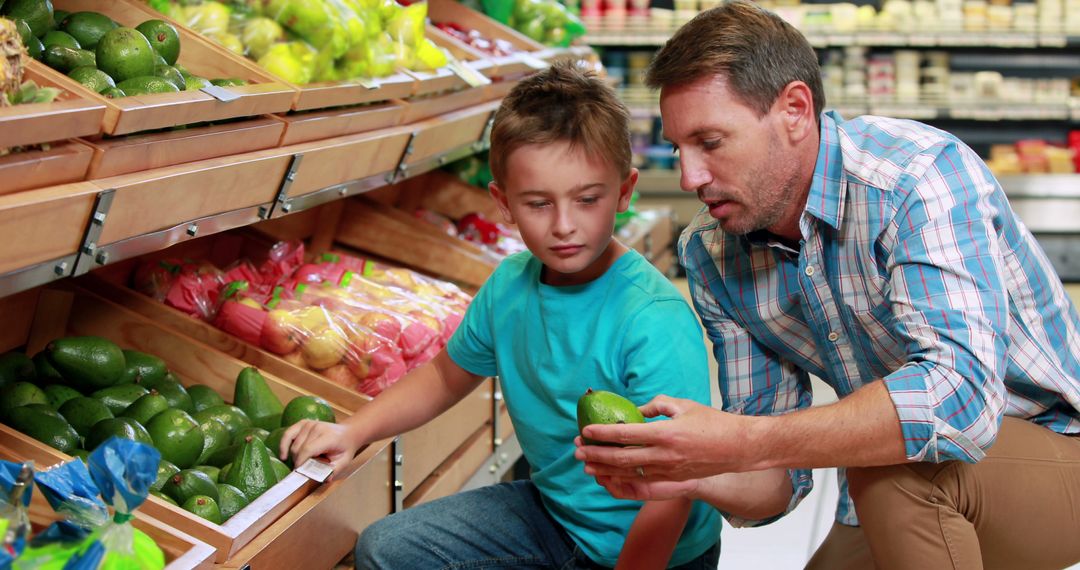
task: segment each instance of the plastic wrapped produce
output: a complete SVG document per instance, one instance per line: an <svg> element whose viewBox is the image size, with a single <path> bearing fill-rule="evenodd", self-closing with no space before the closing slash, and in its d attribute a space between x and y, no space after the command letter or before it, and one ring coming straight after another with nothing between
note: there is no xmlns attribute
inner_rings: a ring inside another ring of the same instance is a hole
<svg viewBox="0 0 1080 570"><path fill-rule="evenodd" d="M6 461L0 461L0 537L3 541L0 551L0 568L10 568L14 559L20 556L24 549L30 533L30 524L28 514L28 507L31 499L33 476L33 465Z"/></svg>

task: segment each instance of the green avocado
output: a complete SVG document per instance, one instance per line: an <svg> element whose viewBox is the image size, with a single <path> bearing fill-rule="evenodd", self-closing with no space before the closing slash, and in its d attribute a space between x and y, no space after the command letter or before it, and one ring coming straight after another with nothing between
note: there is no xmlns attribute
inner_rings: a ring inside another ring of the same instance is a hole
<svg viewBox="0 0 1080 570"><path fill-rule="evenodd" d="M200 471L206 474L211 480L216 482L220 474L221 469L218 467L207 465L198 465L192 468L194 470Z"/></svg>
<svg viewBox="0 0 1080 570"><path fill-rule="evenodd" d="M246 496L240 489L228 484L222 483L217 485L220 499L218 503L221 513L222 520L225 521L229 519L247 505L249 502Z"/></svg>
<svg viewBox="0 0 1080 570"><path fill-rule="evenodd" d="M219 498L216 483L210 479L208 475L200 471L192 469L184 469L172 476L165 484L162 489L165 494L182 504L190 498L197 495L210 496L216 500Z"/></svg>
<svg viewBox="0 0 1080 570"><path fill-rule="evenodd" d="M188 75L184 77L186 81L185 90L189 91L198 90L213 85L208 80L202 77Z"/></svg>
<svg viewBox="0 0 1080 570"><path fill-rule="evenodd" d="M120 384L101 389L91 393L91 397L98 399L107 407L114 416L119 416L138 399L148 394L148 390L141 386L133 384Z"/></svg>
<svg viewBox="0 0 1080 570"><path fill-rule="evenodd" d="M203 438L203 445L202 450L195 464L205 465L213 455L226 448L230 445L230 433L228 428L219 419L210 419L199 423L199 430Z"/></svg>
<svg viewBox="0 0 1080 570"><path fill-rule="evenodd" d="M0 8L0 13L10 19L21 19L26 21L35 37L40 37L53 28L54 24L53 6L50 0L7 0Z"/></svg>
<svg viewBox="0 0 1080 570"><path fill-rule="evenodd" d="M240 78L218 78L216 79L211 79L210 82L213 85L223 87L243 86L248 84L248 81Z"/></svg>
<svg viewBox="0 0 1080 570"><path fill-rule="evenodd" d="M180 384L173 380L164 380L151 387L168 400L169 407L181 410L190 413L194 410L190 396L185 388Z"/></svg>
<svg viewBox="0 0 1080 570"><path fill-rule="evenodd" d="M278 482L278 478L266 446L260 441L252 439L242 445L240 450L227 475L225 482L241 490L248 499L253 501Z"/></svg>
<svg viewBox="0 0 1080 570"><path fill-rule="evenodd" d="M157 54L162 56L166 63L171 66L177 61L181 46L178 32L170 23L155 19L146 21L138 25L136 29L145 36Z"/></svg>
<svg viewBox="0 0 1080 570"><path fill-rule="evenodd" d="M122 351L116 344L104 338L93 336L61 338L53 341L47 347L49 361L59 374L73 387L80 390L91 390L115 385L121 380L126 365Z"/></svg>
<svg viewBox="0 0 1080 570"><path fill-rule="evenodd" d="M295 398L285 406L281 419L281 427L288 427L304 419L314 420L335 423L335 418L333 410L325 400L317 396L306 395Z"/></svg>
<svg viewBox="0 0 1080 570"><path fill-rule="evenodd" d="M58 45L75 49L81 49L82 47L74 37L62 31L53 30L48 32L41 38L43 45L47 48L54 45Z"/></svg>
<svg viewBox="0 0 1080 570"><path fill-rule="evenodd" d="M243 429L233 438L231 443L236 444L243 443L249 436L265 443L270 434L270 432L264 429L256 427L249 427Z"/></svg>
<svg viewBox="0 0 1080 570"><path fill-rule="evenodd" d="M271 432L264 442L273 457L279 457L280 453L280 445L282 437L286 429L282 427L276 429Z"/></svg>
<svg viewBox="0 0 1080 570"><path fill-rule="evenodd" d="M96 93L100 93L107 89L115 87L115 83L112 78L100 70L94 67L79 67L70 71L67 75Z"/></svg>
<svg viewBox="0 0 1080 570"><path fill-rule="evenodd" d="M49 361L46 349L36 353L32 359L34 364L36 376L39 383L47 385L64 383L64 379L56 370Z"/></svg>
<svg viewBox="0 0 1080 570"><path fill-rule="evenodd" d="M31 404L48 404L48 398L45 392L37 386L28 382L16 382L2 387L0 387L0 417L5 417L10 410Z"/></svg>
<svg viewBox="0 0 1080 570"><path fill-rule="evenodd" d="M229 429L230 437L234 439L241 429L253 426L250 418L241 410L234 406L225 404L211 407L195 413L194 416L199 423L203 423L211 419L218 419Z"/></svg>
<svg viewBox="0 0 1080 570"><path fill-rule="evenodd" d="M270 389L265 379L255 367L247 367L239 373L235 384L233 404L245 412L255 427L271 430L281 426L284 407L280 400Z"/></svg>
<svg viewBox="0 0 1080 570"><path fill-rule="evenodd" d="M175 475L180 472L180 468L171 463L163 459L158 462L157 477L153 484L151 484L151 489L157 491L161 491L165 484Z"/></svg>
<svg viewBox="0 0 1080 570"><path fill-rule="evenodd" d="M146 387L152 387L164 379L168 371L165 362L157 357L143 352L132 350L124 350L126 365L123 382L140 384Z"/></svg>
<svg viewBox="0 0 1080 570"><path fill-rule="evenodd" d="M169 79L152 75L140 76L121 81L116 87L120 89L128 96L134 96L150 94L173 93L181 91Z"/></svg>
<svg viewBox="0 0 1080 570"><path fill-rule="evenodd" d="M154 72L154 76L166 79L171 83L179 90L184 90L186 86L186 80L175 68L167 65L155 65Z"/></svg>
<svg viewBox="0 0 1080 570"><path fill-rule="evenodd" d="M75 429L62 418L28 406L24 406L12 409L7 412L6 423L13 428L66 454L70 454L79 448L79 436Z"/></svg>
<svg viewBox="0 0 1080 570"><path fill-rule="evenodd" d="M17 382L33 382L36 378L36 371L32 360L24 354L20 352L8 352L0 356L0 387Z"/></svg>
<svg viewBox="0 0 1080 570"><path fill-rule="evenodd" d="M186 469L194 466L203 449L204 442L202 433L199 428L199 424L188 414L182 410L170 408L154 416L146 427L157 449L161 452L162 458L174 464L182 469Z"/></svg>
<svg viewBox="0 0 1080 570"><path fill-rule="evenodd" d="M153 446L153 441L143 426L131 418L123 417L119 417L100 421L93 426L85 440L85 447L91 451L106 440L114 436Z"/></svg>
<svg viewBox="0 0 1080 570"><path fill-rule="evenodd" d="M108 74L121 84L130 79L139 77L152 76L154 65L154 50L147 39L138 31L130 28L119 27L109 31L102 37L96 47L98 68ZM133 94L127 88L120 86L126 93Z"/></svg>
<svg viewBox="0 0 1080 570"><path fill-rule="evenodd" d="M157 393L155 389L151 389L147 394L143 395L136 400L121 413L122 416L132 418L145 426L158 414L170 408L168 402L165 397Z"/></svg>
<svg viewBox="0 0 1080 570"><path fill-rule="evenodd" d="M127 96L124 91L115 87L111 87L103 90L100 94L106 98L111 99L117 99L122 98Z"/></svg>
<svg viewBox="0 0 1080 570"><path fill-rule="evenodd" d="M43 56L43 60L46 65L62 73L66 74L72 70L79 67L96 67L96 59L94 53L88 50L74 48L58 45L46 47Z"/></svg>
<svg viewBox="0 0 1080 570"><path fill-rule="evenodd" d="M70 387L58 384L45 385L42 389L45 393L49 404L53 409L59 410L62 405L68 401L75 398L82 397L82 394Z"/></svg>
<svg viewBox="0 0 1080 570"><path fill-rule="evenodd" d="M633 402L617 394L606 391L594 391L590 388L579 399L577 406L577 416L579 431L583 430L585 426L593 424L640 423L645 423L644 416ZM584 438L582 435L584 443L588 445L618 445Z"/></svg>
<svg viewBox="0 0 1080 570"><path fill-rule="evenodd" d="M60 407L59 411L63 416L82 437L87 437L94 426L101 421L115 417L107 406L98 399L80 396L69 400Z"/></svg>
<svg viewBox="0 0 1080 570"><path fill-rule="evenodd" d="M102 37L110 31L118 27L117 23L101 13L84 11L69 14L60 21L60 29L75 38L84 49L95 50Z"/></svg>
<svg viewBox="0 0 1080 570"><path fill-rule="evenodd" d="M199 412L208 408L225 404L224 400L218 393L208 386L200 384L194 384L185 388L191 399L194 412Z"/></svg>
<svg viewBox="0 0 1080 570"><path fill-rule="evenodd" d="M165 494L159 490L151 490L150 494L164 501L169 504L179 507L181 506L172 498Z"/></svg>
<svg viewBox="0 0 1080 570"><path fill-rule="evenodd" d="M196 495L191 497L182 504L182 508L206 520L215 524L222 524L222 515L216 501L211 497L203 495Z"/></svg>

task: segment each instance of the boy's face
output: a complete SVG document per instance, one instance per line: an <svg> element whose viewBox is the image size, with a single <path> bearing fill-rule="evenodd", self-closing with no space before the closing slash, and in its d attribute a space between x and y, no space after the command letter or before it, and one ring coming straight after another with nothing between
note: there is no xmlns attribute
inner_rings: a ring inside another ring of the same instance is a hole
<svg viewBox="0 0 1080 570"><path fill-rule="evenodd" d="M527 247L547 268L544 282L553 285L569 285L586 283L600 276L618 256L610 250L616 213L627 210L638 172L634 168L626 179L622 179L615 168L601 159L592 159L580 148L571 149L569 143L561 141L545 145L526 145L511 153L506 162L506 175L501 185L493 182L489 188L506 220L516 224Z"/></svg>

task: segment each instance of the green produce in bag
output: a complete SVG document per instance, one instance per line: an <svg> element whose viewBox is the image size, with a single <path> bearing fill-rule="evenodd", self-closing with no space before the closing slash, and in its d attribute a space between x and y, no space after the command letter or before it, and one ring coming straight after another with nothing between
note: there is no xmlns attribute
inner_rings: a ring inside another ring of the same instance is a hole
<svg viewBox="0 0 1080 570"><path fill-rule="evenodd" d="M53 526L73 525L88 532L82 540L75 543L74 556L64 565L63 569L142 570L162 570L165 564L164 553L151 538L131 525L132 514L145 500L157 476L157 468L161 454L151 446L113 436L90 454L88 466L79 461L71 461L35 475L39 489L57 512L68 519ZM40 554L51 548L71 549L71 542L57 541L41 545ZM107 503L113 507L113 514L110 518Z"/></svg>
<svg viewBox="0 0 1080 570"><path fill-rule="evenodd" d="M635 189L631 196L629 205L626 211L622 212L616 214L615 226L615 230L618 231L635 217L639 215L635 208L635 203L637 202L639 195Z"/></svg>
<svg viewBox="0 0 1080 570"><path fill-rule="evenodd" d="M28 506L31 500L33 473L33 463L22 464L0 460L0 538L4 542L0 546L0 569L10 568L13 560L24 551L30 531L30 524L28 514Z"/></svg>

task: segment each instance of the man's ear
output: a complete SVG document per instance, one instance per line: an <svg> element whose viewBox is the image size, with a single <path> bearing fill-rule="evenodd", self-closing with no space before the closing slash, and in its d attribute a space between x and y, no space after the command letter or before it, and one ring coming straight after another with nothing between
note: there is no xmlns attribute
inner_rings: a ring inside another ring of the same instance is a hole
<svg viewBox="0 0 1080 570"><path fill-rule="evenodd" d="M506 194L495 181L491 181L488 186L489 192L495 203L505 222L513 225L515 222L510 210Z"/></svg>
<svg viewBox="0 0 1080 570"><path fill-rule="evenodd" d="M777 114L783 132L791 143L797 143L818 132L816 116L818 110L814 109L813 95L808 85L801 81L791 81L779 94L773 106L773 112Z"/></svg>
<svg viewBox="0 0 1080 570"><path fill-rule="evenodd" d="M635 168L631 168L629 175L620 185L617 212L625 212L629 207L631 198L639 176L639 171Z"/></svg>

